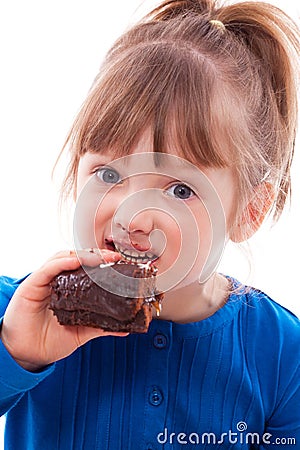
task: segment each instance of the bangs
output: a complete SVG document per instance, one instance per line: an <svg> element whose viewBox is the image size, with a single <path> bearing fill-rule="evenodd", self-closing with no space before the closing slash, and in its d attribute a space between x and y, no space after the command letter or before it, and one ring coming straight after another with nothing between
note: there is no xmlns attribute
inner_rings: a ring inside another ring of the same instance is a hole
<svg viewBox="0 0 300 450"><path fill-rule="evenodd" d="M178 155L190 161L204 166L223 167L232 162L231 147L232 125L240 122L232 117L232 112L236 110L236 105L232 105L233 94L222 80L219 72L211 60L189 47L163 41L161 42L143 42L128 48L121 49L109 55L90 92L89 96L77 121L77 132L73 127L76 137L73 143L73 149L80 157L86 152L112 152L116 158L130 154L141 136L146 129L151 131L154 152L167 152L175 147Z"/></svg>

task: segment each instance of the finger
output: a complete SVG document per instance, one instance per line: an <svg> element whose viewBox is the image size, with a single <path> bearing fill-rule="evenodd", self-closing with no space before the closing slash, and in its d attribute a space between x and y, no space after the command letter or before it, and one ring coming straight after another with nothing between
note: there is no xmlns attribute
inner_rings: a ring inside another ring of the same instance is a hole
<svg viewBox="0 0 300 450"><path fill-rule="evenodd" d="M121 337L125 337L129 335L129 333L127 332L111 332L100 329L85 326L82 326L78 327L78 346L80 346L84 344L90 340L99 337L112 336Z"/></svg>
<svg viewBox="0 0 300 450"><path fill-rule="evenodd" d="M121 255L117 252L112 251L107 249L91 248L86 249L78 250L66 250L58 252L48 259L48 262L54 260L63 258L72 257L77 255L78 259L82 262L80 263L89 265L89 254L95 254L101 256L103 262L116 262L121 259ZM92 262L94 262L94 258L92 258Z"/></svg>
<svg viewBox="0 0 300 450"><path fill-rule="evenodd" d="M121 255L117 252L111 251L111 250L95 248L89 248L91 249L78 250L76 253L82 265L90 265L90 266L94 265L95 257L90 255L94 255L99 256L99 260L95 259L100 263L111 262L116 262L121 259Z"/></svg>
<svg viewBox="0 0 300 450"><path fill-rule="evenodd" d="M80 267L80 262L76 255L71 255L73 256L59 257L52 260L48 260L42 267L32 273L24 280L20 286L25 289L27 286L33 288L31 287L39 288L44 287L49 285L55 276L64 271L70 270L74 270Z"/></svg>
<svg viewBox="0 0 300 450"><path fill-rule="evenodd" d="M41 268L34 272L23 282L25 287L28 283L33 284L38 288L48 286L56 275L64 271L69 270L74 270L83 265L91 266L92 267L101 264L103 261L108 262L117 262L121 257L119 253L113 252L108 250L104 250L100 252L91 252L87 250L82 250L76 253L72 251L66 256L61 256L66 254L66 252L61 252L54 258L47 261Z"/></svg>

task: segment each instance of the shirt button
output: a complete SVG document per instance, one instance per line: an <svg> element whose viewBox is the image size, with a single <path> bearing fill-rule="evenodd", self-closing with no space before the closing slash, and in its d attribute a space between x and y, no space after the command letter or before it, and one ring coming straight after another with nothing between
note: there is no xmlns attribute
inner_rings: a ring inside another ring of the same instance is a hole
<svg viewBox="0 0 300 450"><path fill-rule="evenodd" d="M164 349L167 345L167 339L165 335L161 334L157 334L154 336L153 343L155 348L160 349Z"/></svg>
<svg viewBox="0 0 300 450"><path fill-rule="evenodd" d="M162 403L163 399L163 395L161 391L156 387L154 387L150 393L149 396L149 402L154 406L158 406Z"/></svg>

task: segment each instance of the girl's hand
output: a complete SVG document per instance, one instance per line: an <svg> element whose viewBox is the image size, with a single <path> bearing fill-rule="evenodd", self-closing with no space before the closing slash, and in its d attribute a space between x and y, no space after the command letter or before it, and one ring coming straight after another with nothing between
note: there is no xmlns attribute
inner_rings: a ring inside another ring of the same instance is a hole
<svg viewBox="0 0 300 450"><path fill-rule="evenodd" d="M4 317L1 334L3 343L13 358L24 368L31 371L36 371L49 364L70 355L73 351L88 341L96 337L110 335L125 336L129 333L112 333L89 327L77 326L63 326L58 323L57 319L49 308L50 294L50 283L56 275L66 270L75 270L81 265L95 266L104 261L113 262L120 259L120 254L107 250L102 250L100 254L87 251L80 251L78 256L73 252L67 251L58 253L47 261L41 268L30 275L22 282L15 292L9 304Z"/></svg>

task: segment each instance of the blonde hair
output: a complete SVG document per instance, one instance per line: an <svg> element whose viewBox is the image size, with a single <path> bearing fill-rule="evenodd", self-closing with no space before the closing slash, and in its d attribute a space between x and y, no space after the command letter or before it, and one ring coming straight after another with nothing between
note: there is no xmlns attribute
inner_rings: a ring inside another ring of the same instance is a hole
<svg viewBox="0 0 300 450"><path fill-rule="evenodd" d="M69 169L64 182L64 192L69 193L75 186L79 159L87 151L104 152L110 148L118 156L129 154L146 127L152 129L153 151L164 152L173 141L181 150L181 156L203 167L219 167L232 166L236 173L238 198L236 217L241 213L241 206L245 199L251 197L256 186L265 180L273 185L276 194L271 208L274 220L279 218L290 192L290 169L293 156L297 121L297 86L299 47L299 30L293 21L277 7L261 2L244 2L223 6L212 0L166 0L118 39L109 52L81 109L66 141L70 149L71 159ZM258 198L258 209L262 200Z"/></svg>

